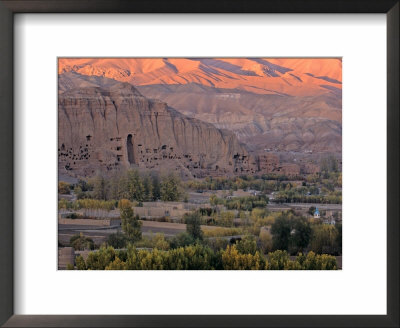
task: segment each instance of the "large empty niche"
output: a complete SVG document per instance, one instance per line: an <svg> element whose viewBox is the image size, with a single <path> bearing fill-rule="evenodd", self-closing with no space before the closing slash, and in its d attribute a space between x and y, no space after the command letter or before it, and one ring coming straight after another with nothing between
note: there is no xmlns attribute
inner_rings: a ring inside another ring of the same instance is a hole
<svg viewBox="0 0 400 328"><path fill-rule="evenodd" d="M130 133L127 137L127 150L128 160L130 164L135 164L134 148L133 143L133 138L131 134Z"/></svg>

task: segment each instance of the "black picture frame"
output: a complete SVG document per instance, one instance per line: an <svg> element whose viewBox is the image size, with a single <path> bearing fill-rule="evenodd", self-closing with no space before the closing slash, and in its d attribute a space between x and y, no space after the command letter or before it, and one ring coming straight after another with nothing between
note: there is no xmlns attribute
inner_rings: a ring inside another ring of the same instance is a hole
<svg viewBox="0 0 400 328"><path fill-rule="evenodd" d="M399 0L393 0L212 0L195 1L175 0L92 0L29 0L0 0L0 61L1 65L0 82L0 148L2 152L0 156L0 209L0 323L6 327L164 327L172 326L181 327L326 327L399 327L399 170L399 68ZM387 247L387 315L302 315L282 316L278 315L234 316L180 316L176 315L164 316L128 316L48 315L14 315L13 281L13 208L18 205L14 196L13 179L14 175L13 116L13 19L15 13L385 13L387 17Z"/></svg>

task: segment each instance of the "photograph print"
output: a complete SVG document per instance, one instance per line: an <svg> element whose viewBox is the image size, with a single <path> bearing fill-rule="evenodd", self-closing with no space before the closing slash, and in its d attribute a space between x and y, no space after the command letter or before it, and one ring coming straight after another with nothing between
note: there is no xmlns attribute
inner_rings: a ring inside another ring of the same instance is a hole
<svg viewBox="0 0 400 328"><path fill-rule="evenodd" d="M58 65L58 270L342 270L342 58L67 58L59 57Z"/></svg>

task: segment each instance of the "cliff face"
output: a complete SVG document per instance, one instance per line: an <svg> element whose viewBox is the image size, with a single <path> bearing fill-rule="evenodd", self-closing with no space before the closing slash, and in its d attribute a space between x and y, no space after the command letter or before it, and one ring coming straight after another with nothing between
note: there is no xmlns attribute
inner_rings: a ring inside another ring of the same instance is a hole
<svg viewBox="0 0 400 328"><path fill-rule="evenodd" d="M342 145L342 60L337 58L110 58L59 58L59 73L66 75L74 73L86 78L86 82L104 78L111 84L117 81L132 83L145 97L159 99L183 114L234 132L241 142L247 145L249 150L262 154L265 149L282 152L296 151L305 154L311 151L315 153L341 153Z"/></svg>
<svg viewBox="0 0 400 328"><path fill-rule="evenodd" d="M168 107L166 103L145 98L130 84L121 82L100 84L96 81L76 86L70 75L67 80L69 88L65 87L66 78L60 75L60 88L58 105L59 125L59 145L58 154L60 171L65 170L78 175L92 175L98 170L107 171L122 167L134 167L175 171L184 176L222 175L238 172L254 173L254 163L250 163L248 152L238 141L233 133L225 130L217 129L214 125L190 118Z"/></svg>

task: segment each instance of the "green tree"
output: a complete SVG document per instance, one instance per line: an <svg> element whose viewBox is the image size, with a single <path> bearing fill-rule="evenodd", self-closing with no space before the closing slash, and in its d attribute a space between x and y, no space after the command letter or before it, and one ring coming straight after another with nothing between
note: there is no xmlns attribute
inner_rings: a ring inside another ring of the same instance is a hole
<svg viewBox="0 0 400 328"><path fill-rule="evenodd" d="M191 238L202 240L203 238L203 233L201 229L201 217L200 213L196 211L190 214L185 214L186 230L189 235L193 237Z"/></svg>
<svg viewBox="0 0 400 328"><path fill-rule="evenodd" d="M77 255L76 262L76 266L78 270L85 270L87 269L86 266L85 262L82 256L80 254L78 257Z"/></svg>
<svg viewBox="0 0 400 328"><path fill-rule="evenodd" d="M92 239L84 236L81 232L80 234L75 235L70 238L70 245L76 250L93 250L94 248L94 243Z"/></svg>
<svg viewBox="0 0 400 328"><path fill-rule="evenodd" d="M195 239L188 233L187 232L183 232L174 236L170 242L170 244L171 248L175 248L184 247L195 243Z"/></svg>
<svg viewBox="0 0 400 328"><path fill-rule="evenodd" d="M150 175L146 174L145 174L143 178L144 199L146 201L152 201L154 196L153 195L153 183L152 183Z"/></svg>
<svg viewBox="0 0 400 328"><path fill-rule="evenodd" d="M257 244L255 239L254 236L250 235L247 235L243 237L236 245L237 250L242 254L250 254L255 255L255 254L257 250Z"/></svg>
<svg viewBox="0 0 400 328"><path fill-rule="evenodd" d="M216 194L213 194L209 197L210 205L213 206L217 205L217 198Z"/></svg>
<svg viewBox="0 0 400 328"><path fill-rule="evenodd" d="M267 263L263 257L257 251L254 255L250 254L241 254L236 247L236 245L228 246L225 251L222 252L222 264L224 270L261 270L266 268Z"/></svg>
<svg viewBox="0 0 400 328"><path fill-rule="evenodd" d="M115 260L116 255L115 250L111 247L101 247L98 251L94 252L90 252L87 258L86 263L86 268L89 270L105 270L106 266L107 266L112 262Z"/></svg>
<svg viewBox="0 0 400 328"><path fill-rule="evenodd" d="M282 215L278 217L272 225L271 227L271 231L274 249L279 250L286 250L288 249L291 230L291 226L290 221L286 214L282 214Z"/></svg>
<svg viewBox="0 0 400 328"><path fill-rule="evenodd" d="M321 172L325 173L324 174L324 177L328 177L329 176L328 173L331 172L338 172L338 162L334 155L330 155L322 159L320 165Z"/></svg>
<svg viewBox="0 0 400 328"><path fill-rule="evenodd" d="M158 175L157 173L153 173L151 177L152 184L153 200L157 200L161 198L160 180Z"/></svg>
<svg viewBox="0 0 400 328"><path fill-rule="evenodd" d="M170 246L169 242L165 239L164 234L160 233L157 233L153 238L154 248L156 248L159 250L168 250Z"/></svg>
<svg viewBox="0 0 400 328"><path fill-rule="evenodd" d="M111 176L108 181L108 197L111 199L118 199L129 198L129 196L127 190L127 183L126 174L120 174L122 173L118 171L111 175Z"/></svg>
<svg viewBox="0 0 400 328"><path fill-rule="evenodd" d="M337 268L337 262L335 257L330 255L324 254L320 255L313 253L315 252L310 251L302 262L302 269L307 270L336 270Z"/></svg>
<svg viewBox="0 0 400 328"><path fill-rule="evenodd" d="M94 178L93 183L93 190L92 192L93 198L101 200L106 200L107 189L106 186L106 182L103 176L99 175L98 175Z"/></svg>
<svg viewBox="0 0 400 328"><path fill-rule="evenodd" d="M70 194L70 185L68 183L61 181L58 184L58 193L63 194Z"/></svg>
<svg viewBox="0 0 400 328"><path fill-rule="evenodd" d="M284 250L277 250L274 252L272 252L268 254L268 265L269 263L268 269L273 270L284 270L288 265L290 261L288 253Z"/></svg>
<svg viewBox="0 0 400 328"><path fill-rule="evenodd" d="M130 201L126 199L119 200L118 206L120 211L121 223L123 232L127 235L130 240L135 241L142 239L141 226L143 224L139 221L139 217L134 215L133 209Z"/></svg>
<svg viewBox="0 0 400 328"><path fill-rule="evenodd" d="M260 247L263 252L266 253L271 251L273 246L272 237L271 232L265 229L261 229L260 232L259 237Z"/></svg>
<svg viewBox="0 0 400 328"><path fill-rule="evenodd" d="M115 249L120 249L126 247L126 245L128 241L125 235L124 235L120 233L115 233L117 234L110 234L107 239L107 245L112 247Z"/></svg>
<svg viewBox="0 0 400 328"><path fill-rule="evenodd" d="M83 199L87 197L86 193L82 191L81 187L78 185L76 186L75 186L74 190L75 196L76 194L77 199Z"/></svg>
<svg viewBox="0 0 400 328"><path fill-rule="evenodd" d="M91 188L91 187L85 180L79 179L77 184L75 185L79 187L80 187L83 192L89 191Z"/></svg>
<svg viewBox="0 0 400 328"><path fill-rule="evenodd" d="M135 200L141 202L144 200L145 193L143 184L138 171L136 170L129 170L127 173L127 186L128 190L129 200L133 201Z"/></svg>
<svg viewBox="0 0 400 328"><path fill-rule="evenodd" d="M323 224L321 225L314 225L312 231L312 235L310 245L312 251L318 254L326 253L327 254L333 254L338 253L338 245L336 244L338 237L338 231L335 226Z"/></svg>
<svg viewBox="0 0 400 328"><path fill-rule="evenodd" d="M122 261L119 257L115 257L114 261L113 261L105 267L105 270L126 270L127 268L126 262Z"/></svg>
<svg viewBox="0 0 400 328"><path fill-rule="evenodd" d="M290 238L290 251L292 254L296 254L300 252L303 252L305 248L309 245L310 240L312 231L310 225L305 218L298 218L293 221L291 237Z"/></svg>
<svg viewBox="0 0 400 328"><path fill-rule="evenodd" d="M217 221L217 224L221 226L228 227L232 227L234 224L234 218L235 216L233 212L231 212L225 211L221 213L220 216Z"/></svg>
<svg viewBox="0 0 400 328"><path fill-rule="evenodd" d="M168 175L163 177L160 190L161 195L161 199L164 201L178 201L181 195L180 181L178 177L174 174L173 175L172 173Z"/></svg>

